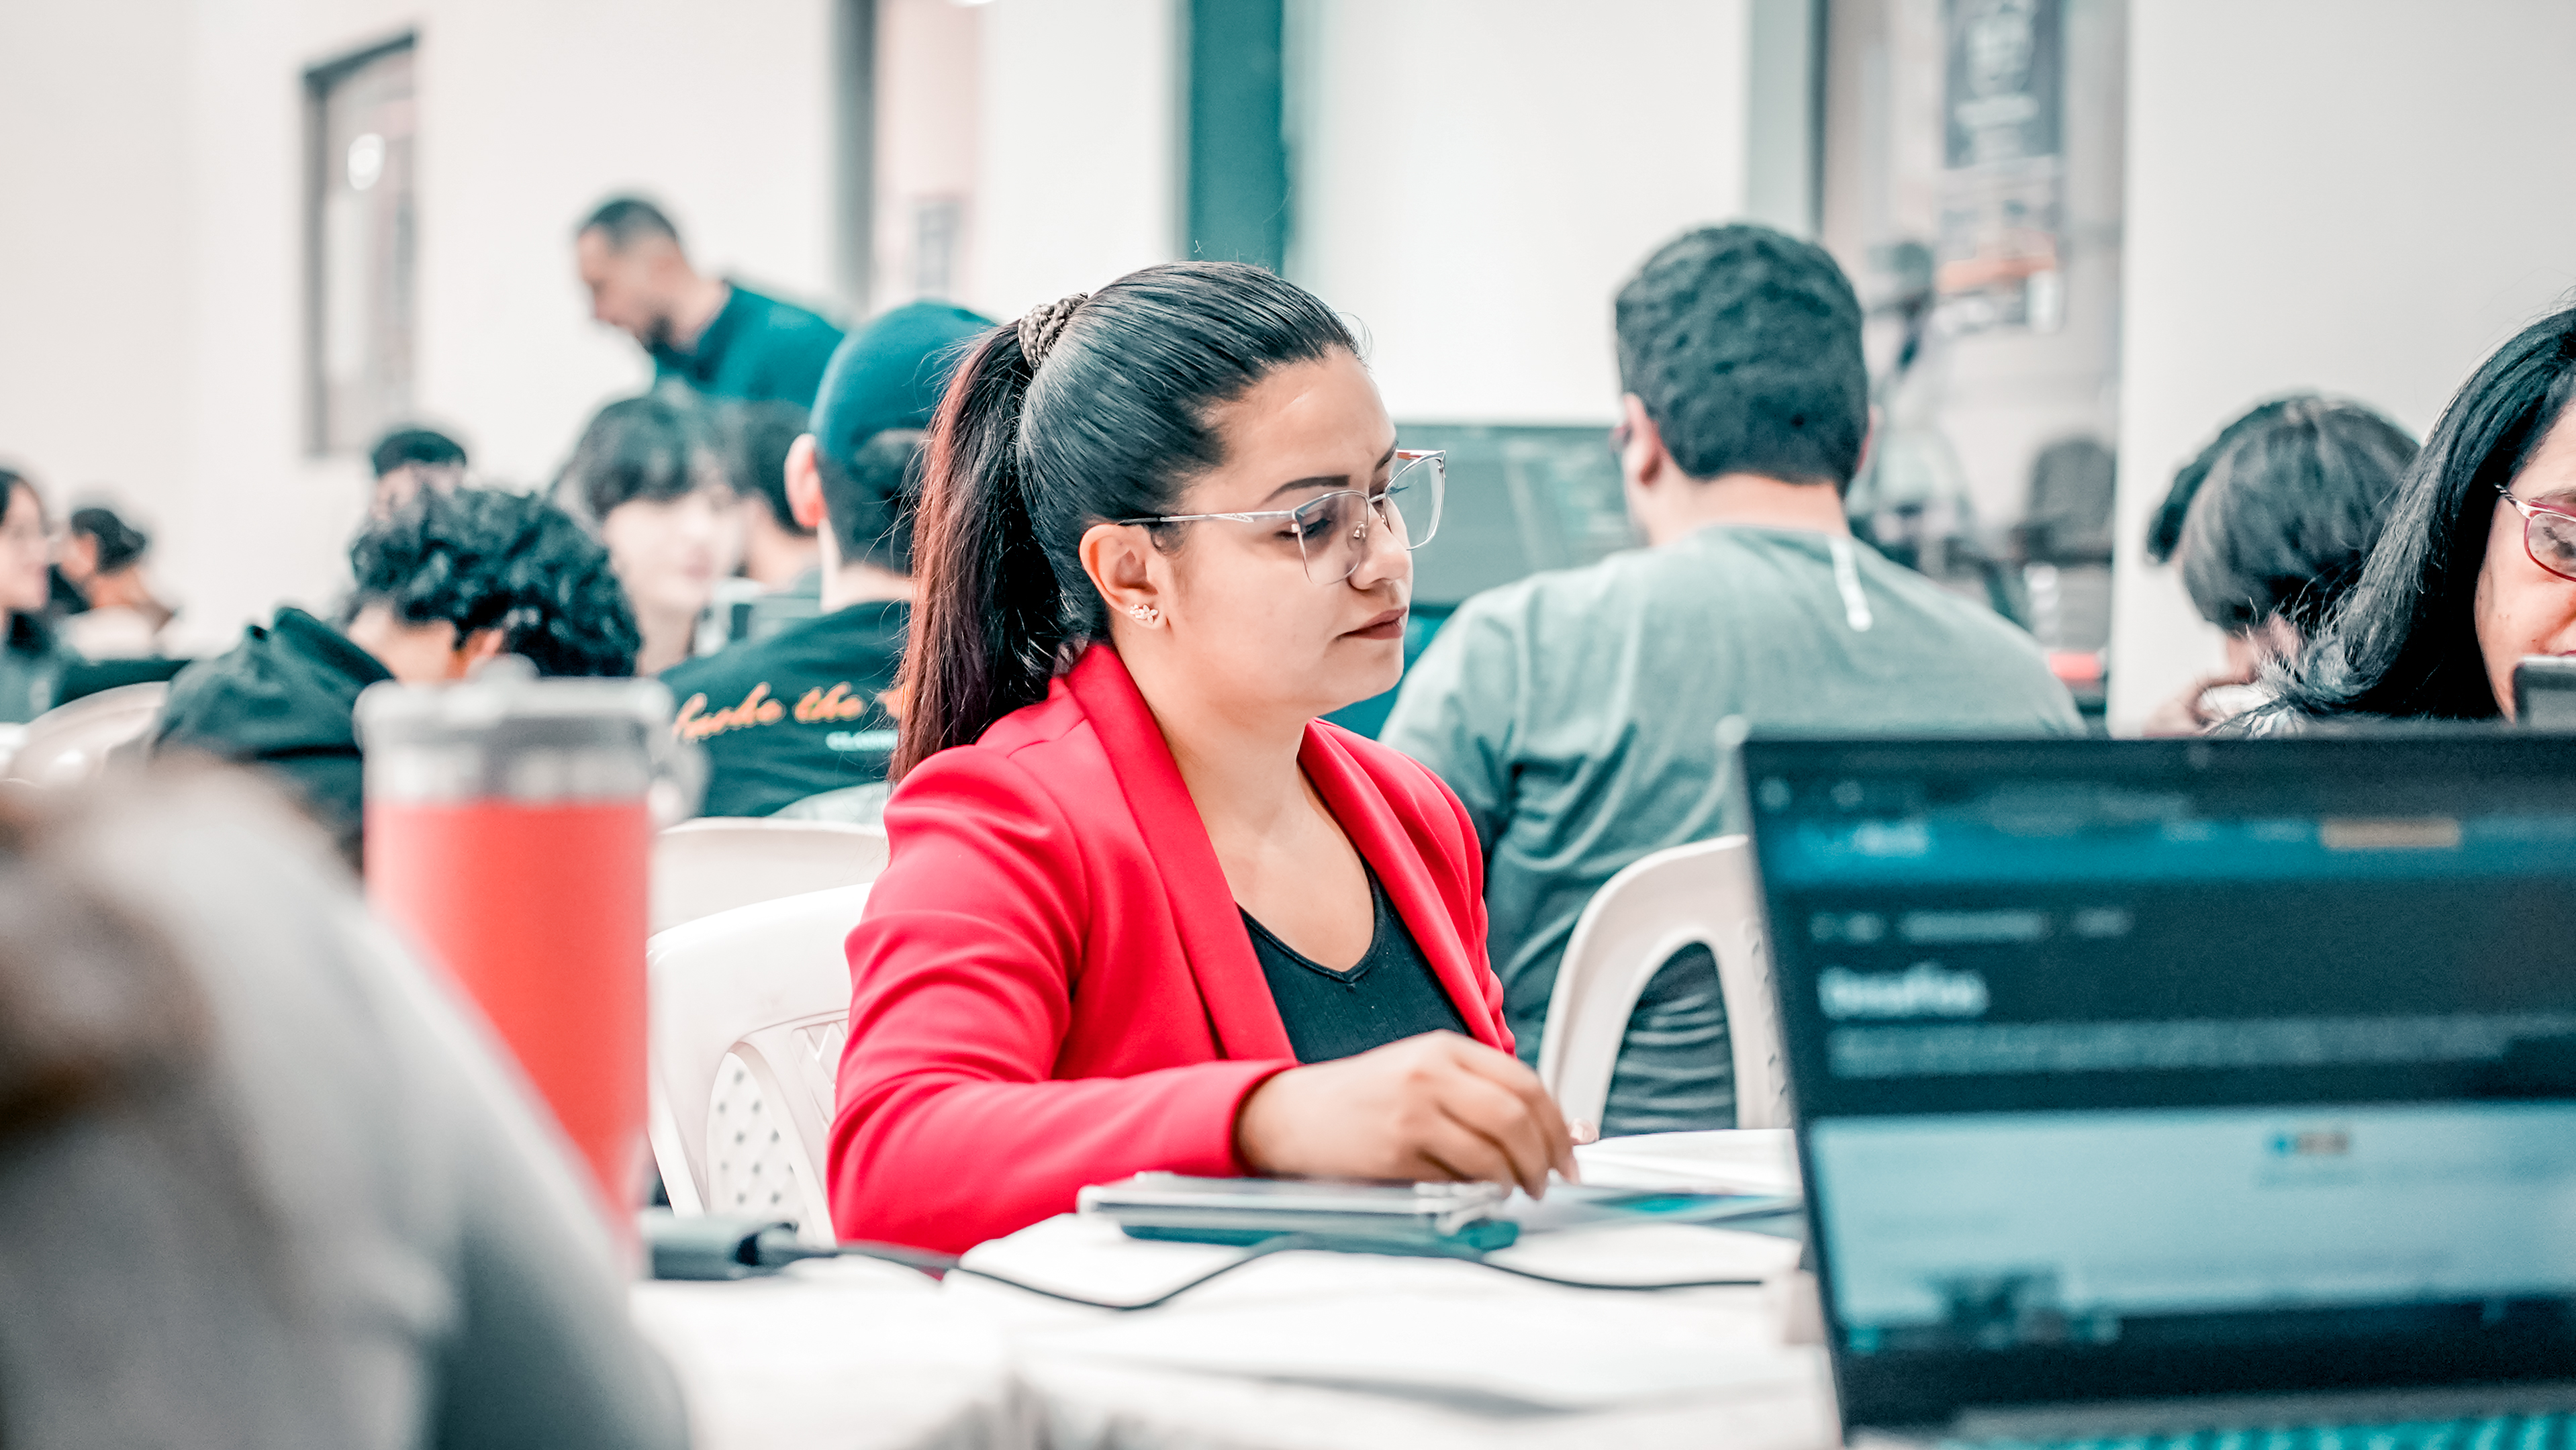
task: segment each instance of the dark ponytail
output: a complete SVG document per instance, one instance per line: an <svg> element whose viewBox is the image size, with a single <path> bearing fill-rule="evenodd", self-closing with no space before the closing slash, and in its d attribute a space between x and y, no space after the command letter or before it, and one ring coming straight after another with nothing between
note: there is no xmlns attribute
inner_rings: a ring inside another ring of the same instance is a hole
<svg viewBox="0 0 2576 1450"><path fill-rule="evenodd" d="M892 771L897 780L938 750L972 742L999 717L1042 699L1054 674L1106 629L1105 607L1077 557L1079 539L1094 523L1174 512L1188 482L1225 461L1213 414L1279 367L1358 350L1349 329L1315 296L1261 269L1234 263L1187 263L1146 268L1091 295L1042 310L1034 366L1014 324L987 333L955 372L932 425L914 539L916 598L904 668L902 728Z"/></svg>

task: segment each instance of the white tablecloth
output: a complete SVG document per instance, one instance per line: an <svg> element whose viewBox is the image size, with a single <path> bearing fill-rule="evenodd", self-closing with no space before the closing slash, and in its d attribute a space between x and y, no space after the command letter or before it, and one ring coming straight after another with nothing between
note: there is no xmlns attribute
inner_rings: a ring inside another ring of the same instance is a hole
<svg viewBox="0 0 2576 1450"><path fill-rule="evenodd" d="M1160 1309L1127 1316L1066 1306L961 1275L947 1281L950 1300L986 1306L1008 1328L1019 1372L1044 1410L1048 1444L1062 1450L1403 1445L1408 1450L1607 1445L1819 1450L1837 1440L1822 1350L1783 1342L1778 1296L1751 1288L1622 1293L1543 1286L1464 1263L1298 1252L1253 1263ZM1797 1244L1761 1234L1663 1224L1634 1224L1533 1235L1494 1257L1539 1271L1598 1282L1780 1277L1795 1268ZM1095 1298L1144 1298L1230 1257L1236 1249L1130 1241L1105 1222L1066 1216L977 1248L969 1263ZM1759 1191L1795 1191L1786 1133L1623 1139L1582 1151L1588 1179L1638 1184L1717 1183Z"/></svg>
<svg viewBox="0 0 2576 1450"><path fill-rule="evenodd" d="M1725 1447L1729 1450L1824 1450L1837 1439L1822 1350L1783 1342L1777 1296L1757 1288L1618 1293L1544 1286L1459 1262L1291 1252L1259 1261L1157 1310L1125 1315L1070 1306L959 1274L937 1287L905 1270L854 1263L802 1266L776 1281L638 1286L637 1317L681 1369L704 1447L1049 1446L1056 1450L1396 1446L1411 1450L1519 1450L1520 1446ZM1779 1277L1794 1267L1796 1244L1758 1234L1666 1224L1634 1224L1533 1235L1496 1257L1544 1272L1598 1281ZM970 1264L1095 1298L1144 1298L1236 1254L1234 1248L1130 1241L1105 1222L1066 1215L975 1249ZM1621 1140L1584 1153L1588 1177L1638 1183L1719 1181L1764 1191L1794 1183L1783 1135L1728 1134Z"/></svg>
<svg viewBox="0 0 2576 1450"><path fill-rule="evenodd" d="M696 1450L1035 1450L1037 1417L995 1316L954 1300L924 1275L892 1265L846 1260L797 1264L776 1277L728 1282L647 1282L634 1286L631 1305L640 1330L670 1359L688 1400Z"/></svg>

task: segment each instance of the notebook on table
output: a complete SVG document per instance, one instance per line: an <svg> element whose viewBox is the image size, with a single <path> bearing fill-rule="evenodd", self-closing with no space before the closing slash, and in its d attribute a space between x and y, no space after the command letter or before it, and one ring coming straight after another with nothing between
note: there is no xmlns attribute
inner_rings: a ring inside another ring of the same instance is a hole
<svg viewBox="0 0 2576 1450"><path fill-rule="evenodd" d="M2196 1450L2563 1450L2576 1381L2576 753L2562 741L2486 733L2259 741L1750 742L1743 756L1826 1330L1847 1437L2019 1445L2116 1444Z"/></svg>

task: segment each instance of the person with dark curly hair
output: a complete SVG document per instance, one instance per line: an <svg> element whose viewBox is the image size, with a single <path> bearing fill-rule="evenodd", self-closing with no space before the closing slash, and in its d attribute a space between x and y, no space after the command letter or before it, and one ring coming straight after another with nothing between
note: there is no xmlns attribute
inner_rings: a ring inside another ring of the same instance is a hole
<svg viewBox="0 0 2576 1450"><path fill-rule="evenodd" d="M1615 313L1622 419L1613 433L1631 518L1648 546L1579 570L1539 574L1467 601L1412 668L1381 738L1434 768L1468 805L1486 853L1491 952L1519 1055L1534 1063L1560 959L1583 907L1616 872L1652 852L1745 829L1721 723L1854 734L2076 733L2080 716L2033 640L1997 615L1892 562L1852 536L1843 504L1871 426L1859 304L1847 279L1823 249L1756 225L1692 230L1661 248L1617 294ZM1694 947L1657 973L1641 1002L1609 1093L1604 1134L1733 1127L1736 1111L1714 958Z"/></svg>
<svg viewBox="0 0 2576 1450"><path fill-rule="evenodd" d="M338 840L351 861L359 859L362 759L352 720L357 696L383 679L420 684L460 679L500 653L523 655L543 676L621 676L633 673L639 632L603 549L574 519L542 498L478 487L424 492L392 517L367 529L350 550L356 587L338 629L294 606L282 607L268 626L252 625L235 649L179 674L149 746L153 753L193 750L259 766L279 776Z"/></svg>

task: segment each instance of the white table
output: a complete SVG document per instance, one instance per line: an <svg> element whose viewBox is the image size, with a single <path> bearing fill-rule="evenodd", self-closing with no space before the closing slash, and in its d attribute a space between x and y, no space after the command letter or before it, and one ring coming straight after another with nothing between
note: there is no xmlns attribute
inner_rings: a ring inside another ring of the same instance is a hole
<svg viewBox="0 0 2576 1450"><path fill-rule="evenodd" d="M1749 1288L1619 1294L1543 1286L1464 1263L1294 1252L1253 1263L1160 1309L1127 1316L1063 1305L965 1276L951 1276L944 1296L987 1309L1008 1330L1019 1375L1043 1408L1047 1443L1061 1450L1402 1445L1408 1450L1488 1450L1537 1446L1738 1447L1742 1450L1820 1450L1837 1442L1823 1351L1784 1343L1777 1297ZM1536 1235L1495 1257L1545 1272L1597 1281L1778 1277L1795 1267L1795 1243L1722 1229L1647 1224ZM1128 1240L1107 1223L1067 1216L977 1248L969 1263L1094 1298L1144 1298L1232 1256L1234 1249ZM1735 1180L1751 1186L1787 1186L1786 1134L1619 1140L1585 1156L1588 1176L1634 1182Z"/></svg>
<svg viewBox="0 0 2576 1450"><path fill-rule="evenodd" d="M1070 1306L959 1274L939 1285L903 1269L857 1261L799 1266L775 1280L637 1286L637 1320L679 1368L703 1448L758 1447L1049 1446L1056 1450L1254 1450L1399 1445L1408 1450L1521 1450L1525 1447L1725 1447L1729 1450L1826 1450L1837 1441L1822 1350L1783 1342L1778 1299L1763 1289L1714 1289L1635 1294L1552 1288L1459 1262L1288 1252L1256 1262L1157 1310L1125 1315ZM1597 1281L1778 1277L1793 1266L1798 1248L1787 1240L1719 1229L1643 1224L1535 1235L1496 1257L1544 1272ZM1097 1299L1144 1298L1235 1255L1234 1248L1132 1241L1104 1222L1067 1215L975 1249L971 1264ZM1728 1134L1621 1140L1582 1152L1592 1180L1786 1186L1785 1135Z"/></svg>
<svg viewBox="0 0 2576 1450"><path fill-rule="evenodd" d="M776 1277L730 1282L644 1282L633 1286L631 1304L638 1327L672 1364L687 1398L696 1450L909 1450L1037 1447L1038 1410L1011 1364L1009 1347L994 1316L953 1300L926 1276L889 1264L846 1260L797 1264Z"/></svg>

